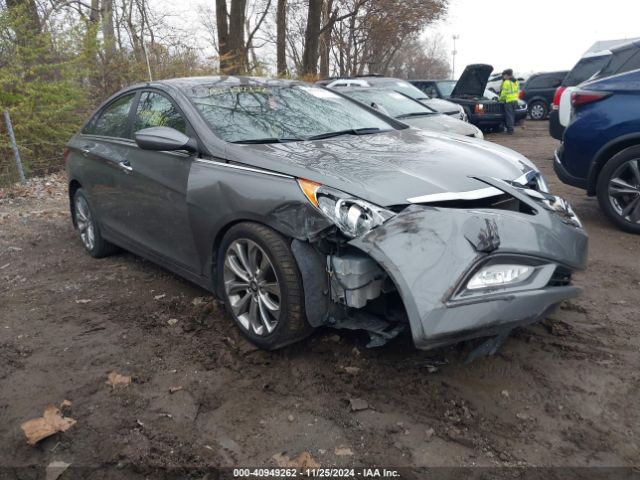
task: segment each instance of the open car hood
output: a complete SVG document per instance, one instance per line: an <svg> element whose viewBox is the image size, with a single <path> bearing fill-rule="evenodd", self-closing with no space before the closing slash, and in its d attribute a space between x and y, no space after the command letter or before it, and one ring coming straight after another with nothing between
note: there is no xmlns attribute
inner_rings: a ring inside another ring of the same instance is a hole
<svg viewBox="0 0 640 480"><path fill-rule="evenodd" d="M461 75L454 88L451 94L451 98L472 96L475 97L483 97L490 74L493 70L493 66L486 64L473 64L467 66Z"/></svg>
<svg viewBox="0 0 640 480"><path fill-rule="evenodd" d="M228 158L247 165L299 178L304 178L327 185L381 206L403 205L411 202L407 199L428 195L475 190L487 186L471 177L488 176L505 180L514 180L535 169L532 163L523 156L511 150L492 143L462 136L409 128L370 135L350 135L320 140L271 144L229 145Z"/></svg>

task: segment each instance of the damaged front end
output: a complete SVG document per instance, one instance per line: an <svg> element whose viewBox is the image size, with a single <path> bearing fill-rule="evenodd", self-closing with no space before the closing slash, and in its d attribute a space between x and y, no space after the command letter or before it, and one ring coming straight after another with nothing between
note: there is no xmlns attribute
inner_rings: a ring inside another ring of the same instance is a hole
<svg viewBox="0 0 640 480"><path fill-rule="evenodd" d="M359 231L339 227L312 243L300 240L293 240L292 248L302 274L308 322L313 326L327 325L342 328L367 330L371 338L370 346L382 345L409 325L416 348L427 349L477 337L494 336L501 338L513 328L540 320L561 301L578 295L581 289L571 284L571 273L586 268L587 236L571 208L564 200L546 193L546 186L535 182L535 175L509 182L484 177L475 179L486 185L476 191L433 195L409 199L410 204L392 211L383 209L371 214L369 204L359 204L360 215L373 222ZM355 214L348 207L342 218L354 220ZM330 206L340 216L338 201Z"/></svg>

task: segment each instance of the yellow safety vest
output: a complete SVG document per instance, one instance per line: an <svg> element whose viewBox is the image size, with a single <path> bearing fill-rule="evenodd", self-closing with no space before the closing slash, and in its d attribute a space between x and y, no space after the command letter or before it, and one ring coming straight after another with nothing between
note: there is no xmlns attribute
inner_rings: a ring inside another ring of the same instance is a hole
<svg viewBox="0 0 640 480"><path fill-rule="evenodd" d="M508 103L517 101L519 97L519 84L517 80L503 80L499 97L499 101Z"/></svg>

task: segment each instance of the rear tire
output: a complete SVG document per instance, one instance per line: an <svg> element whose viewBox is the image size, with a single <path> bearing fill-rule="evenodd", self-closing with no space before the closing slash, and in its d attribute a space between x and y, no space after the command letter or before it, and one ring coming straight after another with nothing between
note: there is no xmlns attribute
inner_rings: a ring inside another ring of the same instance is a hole
<svg viewBox="0 0 640 480"><path fill-rule="evenodd" d="M530 104L528 108L531 119L538 121L543 120L547 118L548 112L548 107L546 103L541 101L535 101Z"/></svg>
<svg viewBox="0 0 640 480"><path fill-rule="evenodd" d="M100 258L105 257L117 252L118 248L114 245L104 239L102 236L98 219L90 205L89 200L81 187L74 192L72 205L73 211L74 224L80 235L80 238L86 251L94 258Z"/></svg>
<svg viewBox="0 0 640 480"><path fill-rule="evenodd" d="M622 230L640 235L640 146L635 146L626 149L613 156L604 166L599 174L596 189L598 200L602 210L609 219Z"/></svg>
<svg viewBox="0 0 640 480"><path fill-rule="evenodd" d="M287 240L277 232L263 225L244 221L232 227L223 237L218 252L217 277L227 310L243 335L260 348L272 350L294 343L309 335L313 330L306 320L303 289L301 275Z"/></svg>

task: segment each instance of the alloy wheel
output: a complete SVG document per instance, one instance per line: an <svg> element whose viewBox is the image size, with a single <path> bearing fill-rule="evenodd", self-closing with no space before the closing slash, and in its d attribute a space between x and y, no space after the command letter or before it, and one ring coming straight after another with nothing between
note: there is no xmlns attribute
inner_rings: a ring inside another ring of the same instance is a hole
<svg viewBox="0 0 640 480"><path fill-rule="evenodd" d="M542 119L544 117L545 111L545 110L542 104L537 103L531 106L531 108L530 113L532 118L536 120Z"/></svg>
<svg viewBox="0 0 640 480"><path fill-rule="evenodd" d="M95 244L95 231L93 219L88 203L84 196L78 195L75 200L75 210L76 224L80 233L81 239L85 247L90 251L94 250Z"/></svg>
<svg viewBox="0 0 640 480"><path fill-rule="evenodd" d="M275 329L279 320L281 308L281 288L273 264L266 253L257 243L248 239L237 239L230 244L225 253L223 274L225 291L232 311L236 318L243 328L255 335L264 336L271 334Z"/></svg>
<svg viewBox="0 0 640 480"><path fill-rule="evenodd" d="M616 214L625 220L635 224L640 224L640 159L631 159L621 165L617 168L609 181L609 200Z"/></svg>

